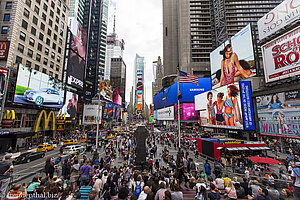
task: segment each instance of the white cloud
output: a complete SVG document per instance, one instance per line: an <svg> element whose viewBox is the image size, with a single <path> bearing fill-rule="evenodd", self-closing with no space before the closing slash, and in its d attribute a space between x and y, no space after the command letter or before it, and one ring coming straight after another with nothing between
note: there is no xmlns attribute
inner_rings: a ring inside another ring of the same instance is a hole
<svg viewBox="0 0 300 200"><path fill-rule="evenodd" d="M126 89L126 101L129 102L130 98L129 96L131 88L133 84L134 76L134 61L136 53L145 58L145 84L146 94L145 99L148 104L152 102L152 92L153 72L152 62L157 60L158 56L162 56L162 2L159 0L110 0L108 33L111 33L113 29L113 14L116 12L116 32L119 38L125 40L124 60L127 66ZM115 5L116 7L116 11L114 11Z"/></svg>

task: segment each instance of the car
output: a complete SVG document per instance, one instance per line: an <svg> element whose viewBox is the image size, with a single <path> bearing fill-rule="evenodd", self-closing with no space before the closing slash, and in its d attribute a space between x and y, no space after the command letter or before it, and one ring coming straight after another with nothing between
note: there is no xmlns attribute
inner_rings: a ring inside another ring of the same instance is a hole
<svg viewBox="0 0 300 200"><path fill-rule="evenodd" d="M15 158L12 162L15 166L15 164L27 163L31 162L33 160L40 159L38 158L42 158L46 155L45 154L44 152L26 152Z"/></svg>
<svg viewBox="0 0 300 200"><path fill-rule="evenodd" d="M43 145L39 145L37 148L36 152L47 152L53 150L55 147L55 145L47 144L41 144Z"/></svg>
<svg viewBox="0 0 300 200"><path fill-rule="evenodd" d="M45 103L55 103L61 105L63 102L63 98L58 91L48 88L44 88L38 91L32 90L26 90L24 94L24 96L27 101L34 102L35 104L40 106L44 104Z"/></svg>
<svg viewBox="0 0 300 200"><path fill-rule="evenodd" d="M68 139L63 141L63 145L74 145L78 144L78 141L74 139Z"/></svg>
<svg viewBox="0 0 300 200"><path fill-rule="evenodd" d="M80 141L82 142L80 143L85 143L87 141L87 137L85 136L83 137L82 137Z"/></svg>
<svg viewBox="0 0 300 200"><path fill-rule="evenodd" d="M85 151L85 147L78 145L70 145L72 146L68 146L64 148L63 153L64 155L69 154L81 153Z"/></svg>

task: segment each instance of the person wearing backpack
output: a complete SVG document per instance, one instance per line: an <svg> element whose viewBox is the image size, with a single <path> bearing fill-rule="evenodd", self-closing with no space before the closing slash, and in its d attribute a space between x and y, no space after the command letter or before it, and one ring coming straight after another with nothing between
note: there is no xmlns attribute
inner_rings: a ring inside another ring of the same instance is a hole
<svg viewBox="0 0 300 200"><path fill-rule="evenodd" d="M141 176L138 176L136 181L134 182L132 186L133 190L133 195L134 195L138 198L142 191L144 187L144 182L142 180Z"/></svg>

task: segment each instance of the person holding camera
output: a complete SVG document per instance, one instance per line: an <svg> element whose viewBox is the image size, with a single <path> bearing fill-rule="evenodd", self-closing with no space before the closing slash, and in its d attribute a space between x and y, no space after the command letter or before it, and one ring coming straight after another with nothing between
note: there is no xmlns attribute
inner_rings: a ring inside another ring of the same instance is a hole
<svg viewBox="0 0 300 200"><path fill-rule="evenodd" d="M8 186L10 181L10 173L12 172L13 168L13 166L11 162L12 154L9 153L4 156L4 161L0 161L0 199L4 199L7 189Z"/></svg>

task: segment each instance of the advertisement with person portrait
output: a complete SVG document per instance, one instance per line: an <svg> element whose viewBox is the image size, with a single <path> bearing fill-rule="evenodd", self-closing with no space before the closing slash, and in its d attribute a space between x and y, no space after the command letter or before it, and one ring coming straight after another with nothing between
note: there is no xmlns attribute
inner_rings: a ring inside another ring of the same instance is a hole
<svg viewBox="0 0 300 200"><path fill-rule="evenodd" d="M259 128L261 134L266 135L284 137L296 138L300 139L300 90L296 90L294 91L284 92L263 96L256 97L257 109L258 116L259 120Z"/></svg>
<svg viewBox="0 0 300 200"><path fill-rule="evenodd" d="M20 64L18 70L16 86L14 98L14 102L17 103L30 105L50 107L53 108L62 108L64 100L64 91L62 83L56 79L46 74L40 72L31 68L26 67Z"/></svg>
<svg viewBox="0 0 300 200"><path fill-rule="evenodd" d="M195 103L198 107L195 109L200 111L200 122L201 126L206 126L222 128L239 129L243 129L243 122L241 104L240 90L239 83L236 83L224 86L196 96L195 99Z"/></svg>
<svg viewBox="0 0 300 200"><path fill-rule="evenodd" d="M300 74L300 57L299 53L300 43L300 29L299 27L285 34L262 46L264 67L265 75L266 82L270 82L279 80L290 77L296 76Z"/></svg>
<svg viewBox="0 0 300 200"><path fill-rule="evenodd" d="M252 36L251 26L249 24L232 37L231 37L230 41L227 41L216 49L210 54L211 68L212 89L219 87L234 83L242 79L250 77L256 75L256 71L254 55Z"/></svg>
<svg viewBox="0 0 300 200"><path fill-rule="evenodd" d="M8 70L4 68L1 68L0 66L0 111L1 113L2 106L2 102L5 95L5 90L7 78Z"/></svg>
<svg viewBox="0 0 300 200"><path fill-rule="evenodd" d="M76 117L77 110L78 96L76 93L73 93L69 91L66 91L66 95L65 99L66 99L65 103L61 110L60 109L59 114L65 115L65 117L69 117L72 118Z"/></svg>
<svg viewBox="0 0 300 200"><path fill-rule="evenodd" d="M195 111L195 104L193 103L184 103L180 104L180 120L192 121L196 121L199 120L200 114L199 116L199 111ZM175 120L178 120L178 104L176 104L175 107Z"/></svg>

